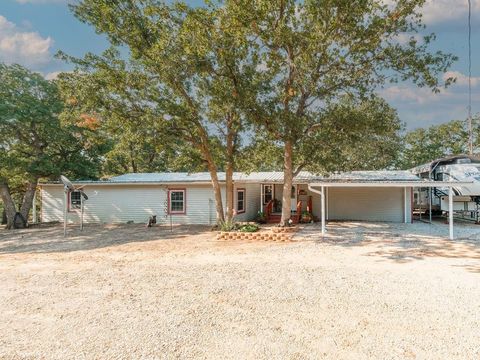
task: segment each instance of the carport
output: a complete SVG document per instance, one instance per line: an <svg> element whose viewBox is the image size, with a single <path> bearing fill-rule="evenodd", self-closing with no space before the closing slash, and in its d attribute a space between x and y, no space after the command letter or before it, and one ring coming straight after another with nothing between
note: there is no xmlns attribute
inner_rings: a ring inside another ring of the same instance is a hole
<svg viewBox="0 0 480 360"><path fill-rule="evenodd" d="M361 215L365 218L374 211L388 211L398 218L399 211L403 211L403 222L408 223L411 218L411 212L412 194L413 188L428 188L439 187L448 188L449 192L449 238L454 240L453 201L453 192L452 188L456 186L468 185L471 182L447 181L434 181L419 179L398 180L358 179L345 179L333 178L310 182L308 186L309 190L320 195L321 201L321 232L323 236L326 231L326 215L327 211L326 202L328 193L337 191L337 193L349 194L362 193L367 195L359 198L365 202L358 204L347 204L340 199L341 204L336 208L340 208L339 212L343 210L348 217L348 206L360 208L363 205L362 211L365 212ZM376 189L383 196L378 199L372 199L369 203L366 199ZM404 193L400 199L398 194ZM359 220L351 218L347 220ZM394 195L388 196L389 192ZM377 204L375 201L383 202Z"/></svg>

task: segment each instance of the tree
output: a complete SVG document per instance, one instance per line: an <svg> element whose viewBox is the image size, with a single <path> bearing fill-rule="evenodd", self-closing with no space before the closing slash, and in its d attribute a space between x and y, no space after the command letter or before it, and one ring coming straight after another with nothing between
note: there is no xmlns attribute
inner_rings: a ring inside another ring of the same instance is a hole
<svg viewBox="0 0 480 360"><path fill-rule="evenodd" d="M95 142L93 137L89 137L90 129L79 126L62 126L58 117L63 107L56 84L43 78L40 74L32 72L19 65L0 65L0 192L7 216L7 228L26 225L39 178L57 179L61 173L68 175L95 178L98 174L99 165L98 158L102 150L102 144ZM17 207L16 199L21 203ZM15 218L22 220L15 222Z"/></svg>
<svg viewBox="0 0 480 360"><path fill-rule="evenodd" d="M378 0L339 1L335 0L307 0L300 2L293 0L259 0L255 1L226 1L225 6L235 21L249 29L249 36L252 40L252 56L261 59L262 66L258 68L258 77L262 82L255 106L251 108L250 117L269 133L272 140L281 144L283 148L284 185L282 207L282 224L286 225L290 217L290 192L293 176L308 164L294 159L297 153L320 134L322 127L331 125L323 123L322 113L329 102L340 95L365 96L386 82L409 80L418 86L426 86L437 92L441 85L437 75L446 71L456 57L440 52L430 53L428 49L429 43L434 40L434 34L426 36L419 42L412 35L407 43L399 42L399 35L416 33L423 28L420 11L424 0L402 0L390 5ZM448 79L445 86L454 80ZM345 131L355 131L354 127Z"/></svg>
<svg viewBox="0 0 480 360"><path fill-rule="evenodd" d="M148 102L148 98L143 95L151 82L149 78L134 66L121 59L119 52L114 49L110 49L101 56L89 54L83 59L74 59L62 53L58 54L65 60L71 60L77 65L77 71L59 74L58 81L61 94L66 104L61 117L64 122L72 124L89 121L91 126L105 137L110 145L103 163L103 175L114 175L131 172L180 171L190 171L194 169L204 169L198 152L186 146L184 141L177 136L159 108ZM139 97L138 92L143 92Z"/></svg>
<svg viewBox="0 0 480 360"><path fill-rule="evenodd" d="M333 171L372 170L386 169L394 167L397 163L402 146L402 133L404 125L400 120L396 111L387 104L383 99L376 97L365 99L355 99L346 95L337 102L328 104L318 121L324 125L297 148L293 164L293 168L301 168L316 173L326 174ZM283 158L282 145L273 141L263 133L259 133L256 139L248 149L248 162L242 163L242 168L249 171L259 168L263 170L272 170L281 166Z"/></svg>
<svg viewBox="0 0 480 360"><path fill-rule="evenodd" d="M399 168L407 169L430 162L430 161L450 155L468 154L468 133L464 121L454 120L447 123L438 125L431 126L427 128L420 128L410 131L406 134L404 139L405 147L401 155L399 163ZM475 126L477 143L474 142L474 148L478 148L478 135L479 127ZM477 124L479 119L474 119Z"/></svg>
<svg viewBox="0 0 480 360"><path fill-rule="evenodd" d="M224 212L218 174L219 164L224 160L226 169L227 220L231 219L233 212L233 184L232 180L235 158L240 146L240 134L244 128L245 115L244 106L250 101L249 88L254 82L249 80L257 67L257 59L249 57L249 42L246 35L248 29L232 22L232 18L225 8L213 4L193 9L180 1L170 5L154 0L137 1L129 0L110 1L106 0L84 0L70 7L78 19L94 26L97 32L106 34L113 46L120 46L128 51L129 63L133 66L121 69L124 74L138 69L140 76L147 79L140 90L133 82L116 82L124 85L124 91L134 98L137 104L143 103L142 108L154 108L160 121L165 121L175 134L193 146L201 155L206 167L210 173L215 197L217 220L224 221ZM98 68L97 64L105 61L87 56L83 61L85 65ZM116 55L111 60L118 63L120 56ZM219 145L221 156L217 158ZM109 79L108 86L112 85Z"/></svg>

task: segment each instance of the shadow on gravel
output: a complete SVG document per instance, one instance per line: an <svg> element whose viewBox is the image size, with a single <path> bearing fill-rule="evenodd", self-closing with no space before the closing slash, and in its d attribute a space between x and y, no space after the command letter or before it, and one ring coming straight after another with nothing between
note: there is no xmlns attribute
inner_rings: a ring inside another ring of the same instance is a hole
<svg viewBox="0 0 480 360"><path fill-rule="evenodd" d="M0 254L33 253L50 253L67 252L89 250L121 245L129 243L136 243L159 240L157 241L176 239L180 239L188 236L201 234L209 231L210 227L206 226L174 226L172 232L168 226L157 226L149 228L141 224L99 225L89 225L85 226L83 231L80 231L77 226L70 225L67 231L67 237L63 237L63 226L56 224L29 228L20 230L0 230Z"/></svg>
<svg viewBox="0 0 480 360"><path fill-rule="evenodd" d="M371 247L372 251L368 251L363 255L378 257L400 263L406 263L433 257L475 260L480 260L480 226L469 224L455 224L456 239L452 241L448 239L448 225L419 223L408 224L371 223L351 222L329 222L327 228L327 235L322 237L320 231L320 225L316 224L305 226L299 234L303 240L309 240L321 244L326 244L334 246L350 247L367 246ZM464 265L466 269L473 272L480 273L480 262L478 266Z"/></svg>

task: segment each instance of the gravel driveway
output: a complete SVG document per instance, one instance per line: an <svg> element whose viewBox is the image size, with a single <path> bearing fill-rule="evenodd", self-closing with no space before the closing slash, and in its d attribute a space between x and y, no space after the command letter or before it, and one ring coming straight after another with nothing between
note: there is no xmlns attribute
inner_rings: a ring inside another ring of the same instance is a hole
<svg viewBox="0 0 480 360"><path fill-rule="evenodd" d="M452 242L437 234L449 234L444 224L387 225L383 224L330 223L325 239L318 236L318 226L307 226L296 236L297 242L285 243L216 241L213 233L204 228L180 227L171 232L161 228L147 229L141 226L88 226L82 234L71 228L68 239L63 239L61 227L50 227L11 232L0 231L0 358L91 359L156 358L269 359L474 359L480 356L480 226L465 225L458 228L459 240Z"/></svg>

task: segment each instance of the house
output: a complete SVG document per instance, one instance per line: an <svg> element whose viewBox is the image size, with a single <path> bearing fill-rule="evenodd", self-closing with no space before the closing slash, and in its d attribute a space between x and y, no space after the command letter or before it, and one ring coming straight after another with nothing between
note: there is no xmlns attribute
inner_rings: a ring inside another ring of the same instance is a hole
<svg viewBox="0 0 480 360"><path fill-rule="evenodd" d="M134 173L113 177L109 180L95 181L79 181L74 183L76 187L81 187L89 198L84 207L84 221L88 223L144 223L150 215L157 215L158 222L170 221L181 224L214 224L216 219L214 197L209 173ZM290 194L292 201L292 218L298 221L298 215L305 211L309 211L318 219L322 213L321 188L325 189L325 220L355 220L401 222L411 222L411 209L412 187L423 180L407 171L358 171L322 177L306 172L301 172L295 177ZM283 192L283 172L255 172L250 174L234 173L234 201L237 221L253 221L259 211L266 213L271 223L280 221L281 203ZM41 193L41 222L63 221L64 208L64 191L62 183L45 183L40 185ZM70 193L68 201L69 222L79 222L80 194ZM219 179L222 186L222 197L225 202L225 173L219 173Z"/></svg>

